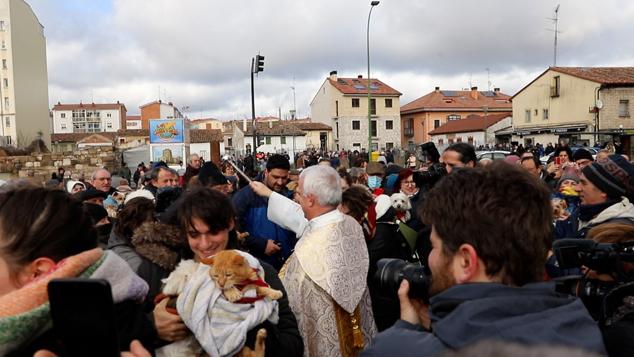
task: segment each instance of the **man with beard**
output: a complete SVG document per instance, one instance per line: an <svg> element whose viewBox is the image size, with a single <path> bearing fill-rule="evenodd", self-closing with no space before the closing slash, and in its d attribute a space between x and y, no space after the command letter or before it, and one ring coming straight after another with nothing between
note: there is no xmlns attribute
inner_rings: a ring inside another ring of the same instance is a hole
<svg viewBox="0 0 634 357"><path fill-rule="evenodd" d="M422 219L432 227L431 240L433 247L428 257L432 280L428 289L429 305L408 296L410 285L406 279L402 282L398 292L401 310L400 318L393 327L377 335L370 347L363 352L363 356L424 356L439 355L449 350L459 350L485 340L494 340L531 346L540 345L555 345L579 348L604 355L605 350L600 331L580 299L556 293L554 283L543 282L546 258L551 245L551 221L550 194L546 186L523 169L503 162L496 162L486 167L455 171L441 180L429 193L422 209Z"/></svg>
<svg viewBox="0 0 634 357"><path fill-rule="evenodd" d="M295 234L270 221L267 217L268 198L258 196L250 186L246 186L233 195L233 201L236 211L238 231L249 233L246 243L250 253L260 259L270 264L278 271L292 252L296 241ZM284 156L275 154L269 158L261 181L270 189L288 198L292 198L292 194L286 187L289 175L290 163Z"/></svg>

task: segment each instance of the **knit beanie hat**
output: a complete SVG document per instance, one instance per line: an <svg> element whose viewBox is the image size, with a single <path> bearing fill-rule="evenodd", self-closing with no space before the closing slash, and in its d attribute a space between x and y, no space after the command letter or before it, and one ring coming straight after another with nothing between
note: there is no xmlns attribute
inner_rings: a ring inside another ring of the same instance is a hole
<svg viewBox="0 0 634 357"><path fill-rule="evenodd" d="M619 198L628 193L628 182L634 174L634 166L620 155L609 155L608 157L600 159L585 167L582 172L587 179L610 198Z"/></svg>
<svg viewBox="0 0 634 357"><path fill-rule="evenodd" d="M382 163L378 162L369 162L367 165L366 169L366 173L370 176L383 175L385 175L385 167Z"/></svg>
<svg viewBox="0 0 634 357"><path fill-rule="evenodd" d="M560 178L557 184L557 188L559 188L563 182L567 180L571 180L578 184L580 180L580 178L578 172L574 168L570 168L566 170L565 171Z"/></svg>
<svg viewBox="0 0 634 357"><path fill-rule="evenodd" d="M205 162L200 169L198 176L199 181L203 186L207 186L211 185L211 186L223 184L227 184L228 180L226 178L218 168L213 162Z"/></svg>
<svg viewBox="0 0 634 357"><path fill-rule="evenodd" d="M103 206L97 204L89 203L85 203L84 205L84 209L87 214L92 218L94 224L95 224L100 221L104 218L108 216L108 214L106 210Z"/></svg>
<svg viewBox="0 0 634 357"><path fill-rule="evenodd" d="M587 159L591 161L594 161L594 159L589 151L582 148L580 148L575 151L572 157L572 161L576 161L584 159Z"/></svg>

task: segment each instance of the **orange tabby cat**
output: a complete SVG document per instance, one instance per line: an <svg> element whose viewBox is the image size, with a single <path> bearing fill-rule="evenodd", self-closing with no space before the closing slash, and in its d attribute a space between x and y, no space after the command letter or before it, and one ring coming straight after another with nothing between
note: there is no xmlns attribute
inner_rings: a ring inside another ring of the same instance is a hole
<svg viewBox="0 0 634 357"><path fill-rule="evenodd" d="M203 264L212 265L209 274L216 284L222 291L226 299L231 302L242 302L245 292L251 289L255 289L257 297L267 297L272 300L276 300L282 297L282 292L278 290L272 289L259 277L256 270L250 266L246 258L236 251L232 250L224 250L209 258L201 260Z"/></svg>
<svg viewBox="0 0 634 357"><path fill-rule="evenodd" d="M235 355L235 357L265 357L265 342L267 335L267 331L263 328L258 330L256 337L255 345L253 350L247 346L246 346Z"/></svg>

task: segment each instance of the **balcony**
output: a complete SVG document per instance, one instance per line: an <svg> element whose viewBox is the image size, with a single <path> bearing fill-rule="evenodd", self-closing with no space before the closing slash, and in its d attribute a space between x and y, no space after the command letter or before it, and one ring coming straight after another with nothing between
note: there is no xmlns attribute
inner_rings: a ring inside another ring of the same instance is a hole
<svg viewBox="0 0 634 357"><path fill-rule="evenodd" d="M413 128L405 128L403 132L405 137L412 137L414 136L414 132Z"/></svg>

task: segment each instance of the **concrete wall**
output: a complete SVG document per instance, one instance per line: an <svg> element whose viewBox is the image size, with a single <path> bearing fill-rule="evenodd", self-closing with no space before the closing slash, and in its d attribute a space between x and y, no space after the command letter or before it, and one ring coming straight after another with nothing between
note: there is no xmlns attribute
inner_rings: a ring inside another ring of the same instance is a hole
<svg viewBox="0 0 634 357"><path fill-rule="evenodd" d="M326 144L326 148L330 148L333 147L333 134L332 130L308 130L303 132L306 132L305 141L306 147L310 147L319 148L321 144L320 135L323 131L327 136Z"/></svg>
<svg viewBox="0 0 634 357"><path fill-rule="evenodd" d="M306 149L306 142L304 136L294 136L295 140L293 143L293 136L284 136L286 140L285 144L281 144L281 136L270 136L271 140L270 144L267 144L264 136L259 137L262 139L265 145L269 145L273 147L276 152L285 151L289 153L295 153L303 151ZM253 136L244 136L243 145L239 148L244 152L246 149L246 144L253 144Z"/></svg>
<svg viewBox="0 0 634 357"><path fill-rule="evenodd" d="M603 108L599 110L599 130L612 129L619 129L622 124L622 129L634 129L634 88L611 88L609 89L603 89L599 91L599 96L603 103ZM620 100L629 100L629 117L619 117L619 104Z"/></svg>

